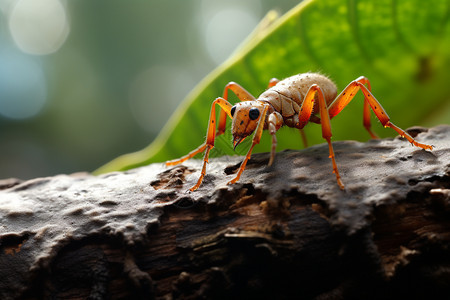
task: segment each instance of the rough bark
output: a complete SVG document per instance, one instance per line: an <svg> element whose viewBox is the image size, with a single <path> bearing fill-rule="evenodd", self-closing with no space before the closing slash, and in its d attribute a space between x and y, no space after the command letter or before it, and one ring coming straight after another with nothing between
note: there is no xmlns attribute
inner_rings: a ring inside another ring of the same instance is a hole
<svg viewBox="0 0 450 300"><path fill-rule="evenodd" d="M366 143L347 141L334 143L336 158L346 190L342 191L337 187L325 143L299 151L278 152L273 166L267 167L268 153L254 154L240 180L236 185L226 185L239 167L242 157L225 157L209 160L208 174L199 190L191 193L185 191L198 179L201 161L192 160L180 166L169 168L156 164L128 171L96 176L85 174L62 175L25 181L5 180L0 183L0 299L117 299L121 298L208 299L229 298L286 299L346 299L429 298L450 292L450 126L439 126L428 130L417 128L409 130L419 141L436 146L431 152L411 147L403 138L372 140Z"/></svg>

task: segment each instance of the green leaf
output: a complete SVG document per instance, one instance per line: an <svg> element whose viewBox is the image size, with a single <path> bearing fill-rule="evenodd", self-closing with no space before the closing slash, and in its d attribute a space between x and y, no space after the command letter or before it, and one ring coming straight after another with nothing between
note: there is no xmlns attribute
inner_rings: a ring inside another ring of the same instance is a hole
<svg viewBox="0 0 450 300"><path fill-rule="evenodd" d="M435 125L435 120L444 120L449 114L450 84L450 0L430 0L425 3L421 0L400 1L396 0L313 0L304 2L276 21L271 13L232 57L201 81L178 108L154 142L141 151L121 156L100 168L97 173L128 169L155 162L161 162L183 156L204 142L211 103L217 97L222 95L224 86L230 81L238 82L255 96L264 91L270 79L276 77L281 79L299 73L310 71L323 73L334 79L340 91L353 80L362 75L368 77L371 82L373 92L388 113L393 123L403 128L415 125ZM354 139L362 141L370 139L362 124L362 95L358 95L331 123L334 140ZM298 149L303 147L297 129L285 128L277 132L278 144L277 150L289 148ZM322 143L320 124L308 124L305 129L310 144ZM373 118L373 129L382 137L396 135L391 129L385 129ZM228 141L219 139L215 145L225 154L234 154ZM259 145L255 148L255 152L269 151L271 139L266 134Z"/></svg>

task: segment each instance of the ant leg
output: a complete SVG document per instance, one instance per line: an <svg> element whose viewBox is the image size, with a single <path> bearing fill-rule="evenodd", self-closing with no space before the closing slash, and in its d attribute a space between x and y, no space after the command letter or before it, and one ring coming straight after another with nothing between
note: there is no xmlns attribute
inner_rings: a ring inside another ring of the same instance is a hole
<svg viewBox="0 0 450 300"><path fill-rule="evenodd" d="M190 191L195 191L200 185L206 173L206 165L209 161L209 154L210 150L214 147L214 143L216 135L215 131L216 121L216 115L215 104L219 105L225 113L231 117L231 113L230 113L232 106L228 101L223 98L219 97L213 102L208 123L207 135L206 140L206 149L203 160L203 165L200 176L197 182L198 183L191 188L190 187Z"/></svg>
<svg viewBox="0 0 450 300"><path fill-rule="evenodd" d="M337 115L351 100L355 96L361 85L367 85L367 89L371 92L371 86L369 81L365 76L361 76L350 83L336 98L329 106L328 110L329 110L330 119ZM368 132L372 138L379 138L371 129L370 111L370 107L369 102L366 96L364 97L363 118L363 126Z"/></svg>
<svg viewBox="0 0 450 300"><path fill-rule="evenodd" d="M166 162L166 165L169 166L178 164L199 153L206 149L203 161L203 165L200 177L198 180L197 184L190 189L192 191L196 190L200 185L206 173L206 163L208 163L210 150L214 147L214 143L216 135L215 129L216 123L216 104L220 106L225 113L231 117L231 113L230 113L232 106L228 101L223 98L219 97L212 104L208 126L207 133L206 142L196 149L185 156L177 160Z"/></svg>
<svg viewBox="0 0 450 300"><path fill-rule="evenodd" d="M389 127L396 131L400 136L405 138L413 145L421 148L427 150L432 150L433 146L417 142L407 133L403 130L397 126L390 122L390 120L387 114L381 105L367 88L363 85L359 86L367 99L370 105L375 114L385 128Z"/></svg>
<svg viewBox="0 0 450 300"><path fill-rule="evenodd" d="M269 161L268 166L271 166L273 162L275 156L276 146L277 145L276 132L280 129L284 122L282 116L277 112L272 112L268 117L268 125L269 133L271 134L272 138L272 142L271 153Z"/></svg>
<svg viewBox="0 0 450 300"><path fill-rule="evenodd" d="M373 139L379 139L378 135L374 133L371 129L371 123L370 114L371 116L370 109L370 105L367 98L365 97L364 96L363 116L363 125L365 128L369 133ZM356 81L366 85L368 90L371 92L371 85L369 81L366 77L362 76L360 76Z"/></svg>
<svg viewBox="0 0 450 300"><path fill-rule="evenodd" d="M225 132L227 115L232 119L231 110L232 106L228 101L228 90L232 90L242 102L256 99L252 95L241 86L234 82L229 82L225 87L222 99L218 98L213 102L208 123L207 138L203 144L186 155L178 159L166 162L166 166L171 166L179 164L193 157L199 153L205 151L204 157L204 161L200 177L196 185L189 190L193 191L196 190L200 185L206 173L206 164L208 161L210 151L214 146L215 137ZM217 132L215 132L216 115L215 104L218 104L221 108L219 115L219 124Z"/></svg>
<svg viewBox="0 0 450 300"><path fill-rule="evenodd" d="M331 130L330 119L323 93L319 86L317 84L313 84L308 91L304 99L299 115L299 123L298 128L301 129L307 124L311 116L315 101L316 94L318 95L319 107L321 121L322 131L322 137L327 141L329 148L329 156L332 160L333 172L336 176L337 183L341 189L344 189L335 159L334 151L331 142L331 137L332 135Z"/></svg>
<svg viewBox="0 0 450 300"><path fill-rule="evenodd" d="M255 97L248 92L247 90L237 83L235 82L230 82L225 86L224 90L223 97L227 102L228 100L228 91L231 90L237 96L240 101L251 101L255 100ZM226 119L227 113L222 110L221 111L219 117L219 125L217 133L217 135L223 134L225 132L226 126ZM231 114L230 117L231 119Z"/></svg>
<svg viewBox="0 0 450 300"><path fill-rule="evenodd" d="M373 139L377 139L379 138L377 134L374 133L371 129L371 123L370 116L371 114L370 110L370 106L369 102L365 99L364 101L363 114L363 125L365 128L369 133Z"/></svg>
<svg viewBox="0 0 450 300"><path fill-rule="evenodd" d="M338 114L354 97L358 90L361 90L364 95L366 104L365 105L365 124L368 123L370 127L370 120L368 120L370 113L367 113L369 105L384 127L389 127L395 130L400 135L408 140L413 145L426 150L432 150L432 146L416 142L410 135L400 128L390 122L390 119L386 112L378 101L364 84L365 83L369 83L368 79L364 77L361 77L356 80L351 82L329 106L328 111L330 118L332 118Z"/></svg>
<svg viewBox="0 0 450 300"><path fill-rule="evenodd" d="M255 97L244 88L242 86L235 82L229 82L225 87L224 89L223 98L228 101L228 91L231 90L238 97L240 101L252 101L256 99Z"/></svg>
<svg viewBox="0 0 450 300"><path fill-rule="evenodd" d="M208 122L207 136L209 137L211 132L213 136L212 141L212 146L214 146L214 141L216 134L214 134L216 113L215 112L215 104L218 104L222 108L221 112L223 111L226 117L228 113L228 115L231 117L230 111L232 106L229 102L222 98L218 98L213 102L210 114L210 118ZM186 155L178 159L169 161L166 162L166 166L171 166L179 164L187 160L188 159L193 157L199 153L204 151L207 147L208 143L208 137L206 142ZM211 138L210 143L211 145Z"/></svg>
<svg viewBox="0 0 450 300"><path fill-rule="evenodd" d="M229 82L225 87L224 91L223 98L228 101L228 89L234 92L240 101L252 101L257 99L252 95L240 85L234 82ZM225 130L226 124L226 113L222 110L219 117L219 128L217 132L217 135L223 134ZM276 78L273 78L269 80L268 88L275 86L280 80ZM275 147L277 143L275 135L273 133L272 138L272 149ZM271 159L269 162L269 166L272 163L274 154L271 154ZM302 135L305 146L306 144L306 138L303 133ZM278 118L274 124L278 124ZM275 131L279 129L278 126ZM274 152L274 150L271 151Z"/></svg>
<svg viewBox="0 0 450 300"><path fill-rule="evenodd" d="M252 144L243 161L235 178L228 182L228 184L232 184L238 181L241 175L245 168L247 163L251 156L252 151L255 145L259 143L261 138L262 133L264 128L265 118L269 107L270 106L266 105L261 115L254 135L252 140Z"/></svg>
<svg viewBox="0 0 450 300"><path fill-rule="evenodd" d="M197 148L190 152L186 155L178 159L172 160L165 163L166 166L173 166L181 163L193 157L199 153L203 152L206 148L207 147L206 142L205 142Z"/></svg>

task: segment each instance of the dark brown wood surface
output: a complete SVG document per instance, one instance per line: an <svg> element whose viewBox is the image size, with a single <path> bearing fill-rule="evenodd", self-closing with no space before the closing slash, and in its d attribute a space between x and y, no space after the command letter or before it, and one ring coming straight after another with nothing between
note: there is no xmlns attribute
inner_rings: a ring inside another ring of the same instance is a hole
<svg viewBox="0 0 450 300"><path fill-rule="evenodd" d="M201 162L193 159L180 166L167 168L161 163L133 170L97 176L86 174L61 175L24 181L10 179L0 182L0 299L332 299L438 299L438 295L450 293L450 126L439 126L429 129L414 128L410 130L420 142L433 144L436 148L431 152L411 147L403 138L372 140L366 143L347 141L334 143L336 158L346 190L341 192L335 181L325 144L298 151L278 152L273 166L267 167L268 153L254 154L240 181L234 185L226 185L238 168L242 157L224 157L210 160L204 183L196 192L186 192L198 178Z"/></svg>

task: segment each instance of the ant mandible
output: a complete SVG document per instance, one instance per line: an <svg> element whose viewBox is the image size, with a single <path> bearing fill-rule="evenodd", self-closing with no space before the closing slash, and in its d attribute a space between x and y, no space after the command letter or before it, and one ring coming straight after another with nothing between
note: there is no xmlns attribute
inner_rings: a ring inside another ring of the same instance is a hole
<svg viewBox="0 0 450 300"><path fill-rule="evenodd" d="M366 77L362 76L353 81L337 96L337 88L333 81L326 76L316 73L304 73L289 77L281 81L275 78L271 79L267 90L260 95L257 99L236 82L230 82L225 86L223 97L216 98L212 104L208 125L206 141L190 153L178 159L166 162L167 166L176 165L183 162L201 152L205 150L201 174L196 184L189 190L194 191L199 188L206 173L206 164L208 163L210 150L214 147L215 138L225 132L227 114L232 120L232 132L234 149L248 136L254 132L252 144L243 161L235 178L227 183L232 184L238 181L247 164L255 145L259 143L263 130L268 129L272 137L272 144L271 153L268 165L270 166L274 159L277 141L276 132L284 125L295 128L301 129L309 122L321 124L322 130L322 136L328 143L330 156L337 183L341 189L345 189L339 174L331 141L331 129L330 120L341 112L348 104L360 89L364 95L363 124L373 139L378 137L371 129L370 107L384 127L390 127L412 144L423 149L432 150L433 146L416 142L409 134L392 123L386 112L371 92L370 82ZM241 102L233 106L228 101L228 93L229 89L234 92ZM216 103L221 108L218 129L216 133Z"/></svg>

